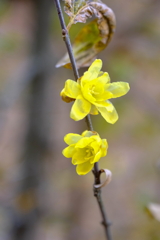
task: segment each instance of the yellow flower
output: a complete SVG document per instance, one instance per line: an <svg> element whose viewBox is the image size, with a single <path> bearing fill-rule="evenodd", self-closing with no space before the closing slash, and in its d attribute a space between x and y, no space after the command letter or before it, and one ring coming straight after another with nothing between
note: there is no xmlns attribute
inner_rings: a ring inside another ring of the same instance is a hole
<svg viewBox="0 0 160 240"><path fill-rule="evenodd" d="M118 119L118 115L115 108L109 100L110 99L119 97L124 95L128 92L130 88L128 83L124 82L118 82L110 83L110 78L107 72L101 72L102 65L102 61L100 59L96 59L91 65L81 78L76 82L70 79L65 82L65 86L61 93L62 99L67 102L75 100L70 113L70 117L76 121L83 119L87 114L91 114L96 115L100 112L103 118L108 122L114 124Z"/></svg>
<svg viewBox="0 0 160 240"><path fill-rule="evenodd" d="M62 152L65 157L68 158L72 158L72 163L73 165L77 165L76 170L77 174L80 175L84 175L91 171L94 165L94 163L99 161L101 157L102 157L106 156L108 147L108 143L107 143L106 139L101 139L97 132L89 131L84 131L81 135L77 134L70 133L65 136L64 140L69 146L65 148Z"/></svg>

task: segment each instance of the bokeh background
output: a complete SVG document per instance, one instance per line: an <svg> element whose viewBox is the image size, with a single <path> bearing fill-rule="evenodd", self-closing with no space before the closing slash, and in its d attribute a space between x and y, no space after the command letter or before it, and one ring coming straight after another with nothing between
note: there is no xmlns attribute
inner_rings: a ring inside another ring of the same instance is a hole
<svg viewBox="0 0 160 240"><path fill-rule="evenodd" d="M72 71L62 68L56 69L55 65L66 51L65 45L62 39L60 26L53 0L0 0L0 240L28 239L41 240L94 240L105 239L98 207L92 191L93 179L92 173L82 176L78 176L75 171L75 167L71 165L70 160L63 157L61 152L65 145L63 141L64 135L70 132L80 133L86 129L85 121L75 122L68 117L71 105L60 100L59 93L64 85L65 80L74 78ZM111 231L114 240L160 240L160 223L150 216L146 210L149 203L160 203L160 78L160 23L160 0L154 0L103 0L107 5L112 8L115 13L117 21L117 28L113 39L105 51L97 56L103 60L103 70L109 72L112 81L125 81L130 83L131 90L126 96L114 100L114 104L120 116L119 121L113 125L106 123L99 115L92 117L94 129L99 132L102 138L107 138L109 145L108 155L100 161L100 167L112 170L113 178L110 184L104 188L102 194L108 217L112 223Z"/></svg>

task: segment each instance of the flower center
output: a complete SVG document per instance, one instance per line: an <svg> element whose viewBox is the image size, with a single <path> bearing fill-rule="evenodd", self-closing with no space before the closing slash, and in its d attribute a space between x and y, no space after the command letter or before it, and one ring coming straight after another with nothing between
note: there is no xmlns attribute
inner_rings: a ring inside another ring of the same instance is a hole
<svg viewBox="0 0 160 240"><path fill-rule="evenodd" d="M90 147L87 147L85 151L85 159L88 160L94 156L94 149Z"/></svg>
<svg viewBox="0 0 160 240"><path fill-rule="evenodd" d="M89 90L90 90L91 94L94 95L98 95L99 94L96 90L96 89L95 85L92 85Z"/></svg>

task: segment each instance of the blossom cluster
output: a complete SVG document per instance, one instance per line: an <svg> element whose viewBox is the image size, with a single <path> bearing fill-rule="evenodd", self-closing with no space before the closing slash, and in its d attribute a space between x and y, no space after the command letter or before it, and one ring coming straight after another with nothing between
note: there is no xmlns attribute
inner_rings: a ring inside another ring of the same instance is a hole
<svg viewBox="0 0 160 240"><path fill-rule="evenodd" d="M77 165L76 170L77 174L82 175L86 174L90 171L92 170L94 163L98 162L99 161L101 157L103 157L107 154L108 144L106 140L107 139L101 139L97 132L90 131L84 131L81 135L77 134L70 133L65 136L64 140L69 146L65 148L62 152L64 156L68 158L72 158L72 163L73 165Z"/></svg>
<svg viewBox="0 0 160 240"><path fill-rule="evenodd" d="M89 114L96 115L100 113L105 120L109 123L114 124L118 119L118 115L116 110L113 105L110 101L110 99L120 97L124 95L128 92L130 88L128 83L124 82L115 82L111 83L110 80L109 73L101 71L102 66L102 62L100 59L96 59L91 65L87 71L76 82L70 79L66 80L65 85L63 89L60 94L62 98L65 102L70 102L74 101L73 105L71 109L70 116L73 120L78 121L84 118ZM68 158L72 158L72 164L77 165L76 170L79 175L83 175L88 173L92 169L94 164L107 154L108 144L106 139L101 139L98 133L90 131L84 131L82 135L70 133L65 136L64 140L69 146L62 151L63 155Z"/></svg>

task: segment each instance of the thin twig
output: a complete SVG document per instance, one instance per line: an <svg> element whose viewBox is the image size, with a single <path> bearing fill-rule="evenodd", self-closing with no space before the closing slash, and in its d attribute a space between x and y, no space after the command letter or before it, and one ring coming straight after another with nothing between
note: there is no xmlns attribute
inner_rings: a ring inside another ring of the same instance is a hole
<svg viewBox="0 0 160 240"><path fill-rule="evenodd" d="M65 42L68 52L71 63L75 78L76 82L79 77L79 73L77 68L75 59L73 53L69 35L66 26L61 8L61 6L59 0L55 0L55 4L57 9L58 14L62 30L62 33L63 39ZM108 222L104 207L101 196L101 189L95 189L94 187L94 195L96 198L99 206L103 221L102 222L103 225L105 229L106 237L107 240L112 240L110 231L109 227L110 225ZM93 171L95 179L95 184L99 184L100 182L100 172L98 167L98 163L95 163L94 165L94 169ZM90 115L87 115L86 117L86 121L88 129L88 130L93 131L93 127Z"/></svg>

